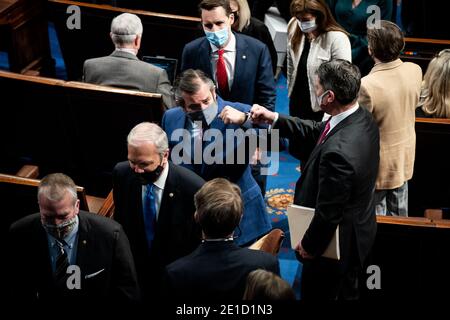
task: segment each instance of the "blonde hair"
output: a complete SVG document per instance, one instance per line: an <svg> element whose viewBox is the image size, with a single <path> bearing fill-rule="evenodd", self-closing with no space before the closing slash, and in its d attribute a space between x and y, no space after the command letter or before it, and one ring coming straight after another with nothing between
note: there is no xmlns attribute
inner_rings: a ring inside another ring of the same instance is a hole
<svg viewBox="0 0 450 320"><path fill-rule="evenodd" d="M230 2L234 2L237 4L238 8L238 18L239 16L237 31L242 32L242 30L250 24L251 13L250 10L247 0L230 0Z"/></svg>
<svg viewBox="0 0 450 320"><path fill-rule="evenodd" d="M290 7L292 17L295 18L302 14L308 13L316 17L317 31L321 34L331 31L338 31L342 32L348 36L349 34L337 23L332 14L328 6L324 0L292 0ZM300 43L303 36L303 33L297 25L294 34L290 40L291 42L291 46L294 50L297 49Z"/></svg>
<svg viewBox="0 0 450 320"><path fill-rule="evenodd" d="M424 76L419 105L426 114L436 118L450 118L450 49L445 49L440 52L430 63Z"/></svg>

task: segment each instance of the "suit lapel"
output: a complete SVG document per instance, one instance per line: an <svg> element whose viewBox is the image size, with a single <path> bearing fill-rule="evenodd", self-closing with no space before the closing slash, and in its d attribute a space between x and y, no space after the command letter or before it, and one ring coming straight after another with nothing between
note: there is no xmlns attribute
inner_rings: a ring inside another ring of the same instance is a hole
<svg viewBox="0 0 450 320"><path fill-rule="evenodd" d="M360 108L352 114L337 124L326 136L321 144L316 146L313 150L311 154L302 171L306 171L307 167L313 162L320 152L319 152L324 146L330 138L350 123L354 121L354 118L359 117L359 116L362 111L361 106ZM326 126L324 122L323 127ZM325 128L322 128L321 133L322 131Z"/></svg>
<svg viewBox="0 0 450 320"><path fill-rule="evenodd" d="M174 217L172 215L180 211L178 210L172 210L179 196L178 187L177 188L179 182L176 177L175 166L169 161L169 171L164 188L163 194L160 207L157 226L157 231L156 237L160 233L165 234L167 233L160 229L164 229L164 226L171 225L171 221Z"/></svg>
<svg viewBox="0 0 450 320"><path fill-rule="evenodd" d="M230 91L230 95L238 89L238 87L241 83L241 81L245 81L246 68L247 64L248 54L247 55L248 48L247 43L238 34L234 34L236 39L236 54L235 69L233 83Z"/></svg>
<svg viewBox="0 0 450 320"><path fill-rule="evenodd" d="M51 283L53 283L53 274L51 265L49 248L48 243L47 235L41 224L40 220L38 218L34 226L34 230L33 234L35 235L33 241L32 239L32 244L35 244L37 247L34 253L32 254L36 254L35 258L39 267L41 271L38 271L39 276L42 280L42 284L46 287ZM40 254L44 252L46 254Z"/></svg>
<svg viewBox="0 0 450 320"><path fill-rule="evenodd" d="M86 220L82 212L78 213L79 221L78 233L77 256L76 263L80 268L82 270L90 270L86 266L89 262L88 252L88 247L92 245L92 241L94 240L89 232L90 226L88 225L87 218Z"/></svg>
<svg viewBox="0 0 450 320"><path fill-rule="evenodd" d="M197 50L197 64L195 64L199 67L195 69L198 69L203 70L205 73L209 75L211 79L214 79L214 76L212 75L211 62L211 51L212 53L211 47L208 40L205 37L204 39L201 43L199 50Z"/></svg>

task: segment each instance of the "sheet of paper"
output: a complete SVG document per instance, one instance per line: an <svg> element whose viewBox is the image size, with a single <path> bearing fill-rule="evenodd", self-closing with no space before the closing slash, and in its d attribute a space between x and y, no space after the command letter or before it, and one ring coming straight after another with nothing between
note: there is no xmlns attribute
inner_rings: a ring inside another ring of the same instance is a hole
<svg viewBox="0 0 450 320"><path fill-rule="evenodd" d="M291 246L294 250L295 247L300 241L304 236L313 218L315 210L311 208L295 205L290 205L287 209L288 221L290 233ZM339 225L330 243L325 251L322 256L325 257L338 260L340 259L339 238Z"/></svg>

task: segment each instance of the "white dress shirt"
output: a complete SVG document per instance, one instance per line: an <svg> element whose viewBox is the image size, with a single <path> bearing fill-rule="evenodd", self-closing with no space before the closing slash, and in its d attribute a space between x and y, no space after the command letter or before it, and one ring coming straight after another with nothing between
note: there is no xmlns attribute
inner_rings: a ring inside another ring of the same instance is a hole
<svg viewBox="0 0 450 320"><path fill-rule="evenodd" d="M236 56L236 39L233 33L230 31L230 39L228 43L224 48L224 55L223 55L225 62L227 74L228 83L230 91L233 83L235 66ZM216 71L217 65L217 61L219 56L218 53L219 48L214 45L210 43L211 49L212 49L211 54L211 68L215 83L217 83Z"/></svg>

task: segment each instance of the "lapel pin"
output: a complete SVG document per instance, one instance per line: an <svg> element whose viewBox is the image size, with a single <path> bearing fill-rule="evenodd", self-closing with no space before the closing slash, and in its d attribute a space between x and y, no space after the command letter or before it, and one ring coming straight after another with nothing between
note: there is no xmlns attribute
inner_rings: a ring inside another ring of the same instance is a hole
<svg viewBox="0 0 450 320"><path fill-rule="evenodd" d="M170 198L174 197L174 194L173 193L169 193L169 197L172 197Z"/></svg>
<svg viewBox="0 0 450 320"><path fill-rule="evenodd" d="M86 242L88 241L84 240L82 241L83 245L86 245L88 243Z"/></svg>
<svg viewBox="0 0 450 320"><path fill-rule="evenodd" d="M243 59L245 60L246 59L246 55L243 55L242 58Z"/></svg>

